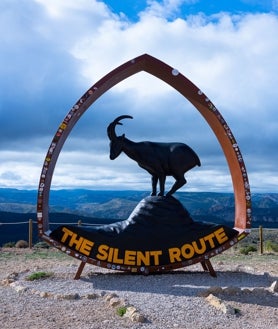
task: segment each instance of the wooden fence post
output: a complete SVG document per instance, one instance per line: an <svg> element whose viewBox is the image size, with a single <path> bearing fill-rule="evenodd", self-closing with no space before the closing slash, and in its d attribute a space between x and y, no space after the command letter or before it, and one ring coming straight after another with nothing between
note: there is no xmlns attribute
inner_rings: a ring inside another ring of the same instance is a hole
<svg viewBox="0 0 278 329"><path fill-rule="evenodd" d="M29 219L29 248L32 249L32 245L33 233L33 223L32 219Z"/></svg>
<svg viewBox="0 0 278 329"><path fill-rule="evenodd" d="M263 252L263 227L261 226L259 226L259 232L260 246L260 254L263 254L264 250Z"/></svg>

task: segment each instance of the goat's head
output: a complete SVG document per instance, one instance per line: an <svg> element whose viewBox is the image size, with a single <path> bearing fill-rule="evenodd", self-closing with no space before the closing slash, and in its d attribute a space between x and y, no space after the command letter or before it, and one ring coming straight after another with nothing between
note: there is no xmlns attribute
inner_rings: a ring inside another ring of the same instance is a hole
<svg viewBox="0 0 278 329"><path fill-rule="evenodd" d="M117 136L115 130L116 125L121 125L123 124L119 121L126 118L133 119L133 117L128 115L123 115L118 117L112 122L111 122L107 128L107 134L110 140L110 159L113 160L117 158L120 154L122 151L123 143L125 136L124 134L120 136Z"/></svg>

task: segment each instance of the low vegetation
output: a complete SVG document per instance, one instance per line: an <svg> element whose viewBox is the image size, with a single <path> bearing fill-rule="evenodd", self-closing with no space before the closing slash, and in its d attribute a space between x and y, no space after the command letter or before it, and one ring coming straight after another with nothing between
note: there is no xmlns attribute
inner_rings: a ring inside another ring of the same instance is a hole
<svg viewBox="0 0 278 329"><path fill-rule="evenodd" d="M251 252L257 252L257 247L256 247L252 245L249 245L245 247L241 247L239 250L240 253L246 255L247 255Z"/></svg>
<svg viewBox="0 0 278 329"><path fill-rule="evenodd" d="M261 246L260 242L259 229L252 229L252 232L247 237L225 252L217 256L219 260L229 258L232 262L234 257L237 260L241 259L245 262L246 257L255 258L259 257L261 262L263 261L262 257L264 255L269 260L269 256L273 255L276 260L278 256L278 242L277 238L278 234L278 229L264 229L263 232L263 255L261 254ZM56 259L60 262L68 260L69 256L55 248L51 247L45 242L39 242L34 245L32 249L26 248L24 251L19 248L15 248L16 242L11 241L4 244L5 252L0 252L0 260L15 259L22 259L22 256L27 261L41 259Z"/></svg>
<svg viewBox="0 0 278 329"><path fill-rule="evenodd" d="M125 312L126 314L127 308L126 306L122 306L117 309L117 314L120 316L124 316Z"/></svg>
<svg viewBox="0 0 278 329"><path fill-rule="evenodd" d="M240 242L232 249L235 253L246 254L253 252L260 252L260 244L259 229L255 228L256 229L252 229L251 234L250 234ZM278 234L278 229L263 229L263 250L267 253L271 252L276 253L278 252L278 242L277 238ZM40 241L33 245L33 248L38 250L43 249L51 249L49 245L45 241ZM3 248L15 248L17 241L10 241L2 245Z"/></svg>
<svg viewBox="0 0 278 329"><path fill-rule="evenodd" d="M26 277L27 282L28 281L32 281L36 280L45 279L52 276L54 274L50 272L46 272L42 271L40 272L35 272Z"/></svg>
<svg viewBox="0 0 278 329"><path fill-rule="evenodd" d="M11 242L8 242L4 244L3 243L3 248L14 248L16 243L17 242L12 241L14 242L9 241Z"/></svg>
<svg viewBox="0 0 278 329"><path fill-rule="evenodd" d="M278 242L273 241L269 240L266 240L264 246L265 246L265 250L268 252L273 252L278 253ZM278 240L278 237L277 238Z"/></svg>
<svg viewBox="0 0 278 329"><path fill-rule="evenodd" d="M260 254L261 252L261 245L259 229L255 228L257 229L252 229L251 233L245 238L233 247L231 250L234 254L239 254L246 255L254 253L256 253ZM262 249L263 253L277 253L278 251L278 241L277 243L278 230L276 229L263 229L263 238Z"/></svg>

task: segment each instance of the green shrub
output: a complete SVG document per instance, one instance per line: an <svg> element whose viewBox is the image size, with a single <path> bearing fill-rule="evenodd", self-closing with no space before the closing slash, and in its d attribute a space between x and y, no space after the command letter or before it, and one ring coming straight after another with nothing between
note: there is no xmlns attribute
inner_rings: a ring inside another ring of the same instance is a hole
<svg viewBox="0 0 278 329"><path fill-rule="evenodd" d="M26 278L27 281L32 281L36 280L43 279L50 277L54 274L53 273L47 272L37 272L33 273L27 277Z"/></svg>
<svg viewBox="0 0 278 329"><path fill-rule="evenodd" d="M126 306L122 306L117 309L117 314L122 317L126 313L127 309L127 307Z"/></svg>
<svg viewBox="0 0 278 329"><path fill-rule="evenodd" d="M34 245L35 250L37 248L38 249L42 248L47 249L50 247L49 244L45 243L47 242L41 241L43 242L39 242Z"/></svg>
<svg viewBox="0 0 278 329"><path fill-rule="evenodd" d="M256 247L252 245L250 245L240 248L239 252L242 254L247 255L251 252L256 252L257 250L257 248Z"/></svg>
<svg viewBox="0 0 278 329"><path fill-rule="evenodd" d="M278 252L278 243L274 242L270 240L266 240L265 243L265 249L269 252Z"/></svg>
<svg viewBox="0 0 278 329"><path fill-rule="evenodd" d="M7 248L11 248L15 247L16 242L8 242L2 245L4 246L2 247Z"/></svg>

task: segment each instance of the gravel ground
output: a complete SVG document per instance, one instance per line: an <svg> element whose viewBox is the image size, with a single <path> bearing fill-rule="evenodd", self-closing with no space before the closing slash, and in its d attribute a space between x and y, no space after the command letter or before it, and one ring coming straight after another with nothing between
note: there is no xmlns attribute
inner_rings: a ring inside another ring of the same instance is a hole
<svg viewBox="0 0 278 329"><path fill-rule="evenodd" d="M110 328L155 329L168 328L175 329L197 328L208 329L239 328L252 329L257 328L278 329L278 293L272 292L269 288L274 281L278 279L278 255L255 257L249 256L237 259L224 255L213 258L212 262L218 277L214 278L207 273L203 272L199 264L166 274L145 276L109 271L86 264L80 280L72 280L78 268L78 261L57 251L57 257L47 251L39 251L2 249L0 260L0 308L1 328L42 329L63 328ZM38 271L52 272L52 277L33 281L26 281L27 276ZM118 315L117 310L122 305L136 313L137 317ZM207 297L211 292L220 304L212 304L208 302Z"/></svg>

